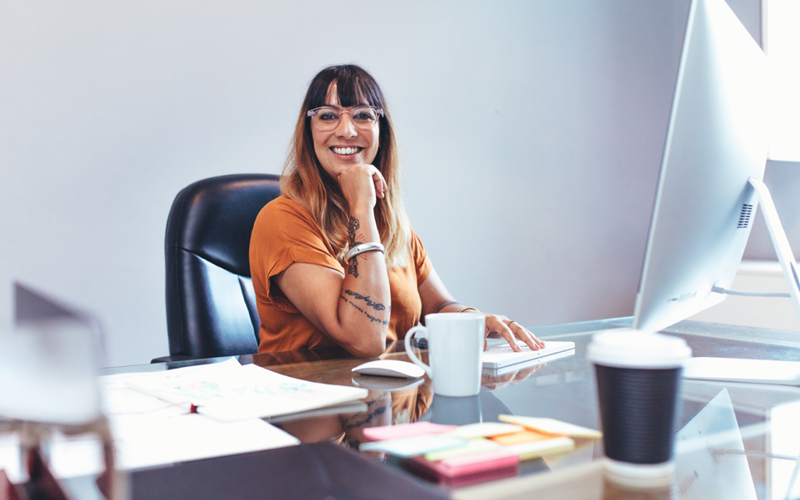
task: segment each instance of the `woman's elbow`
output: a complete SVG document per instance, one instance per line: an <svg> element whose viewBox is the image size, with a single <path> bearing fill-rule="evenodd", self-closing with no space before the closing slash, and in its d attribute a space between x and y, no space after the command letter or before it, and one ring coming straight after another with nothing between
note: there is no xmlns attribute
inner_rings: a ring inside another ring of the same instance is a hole
<svg viewBox="0 0 800 500"><path fill-rule="evenodd" d="M357 357L362 358L372 358L379 357L385 350L385 345L376 344L376 345L367 346L363 347L360 346L356 348L346 349L352 354Z"/></svg>
<svg viewBox="0 0 800 500"><path fill-rule="evenodd" d="M361 338L359 342L355 342L342 346L356 357L363 358L371 358L380 356L385 351L386 345L386 335L384 331L383 334L379 336L372 336L365 338Z"/></svg>

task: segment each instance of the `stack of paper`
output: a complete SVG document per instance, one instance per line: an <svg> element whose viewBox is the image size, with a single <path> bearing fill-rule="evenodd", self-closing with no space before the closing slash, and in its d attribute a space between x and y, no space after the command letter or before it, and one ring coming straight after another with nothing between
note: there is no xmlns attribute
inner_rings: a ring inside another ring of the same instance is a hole
<svg viewBox="0 0 800 500"><path fill-rule="evenodd" d="M255 365L240 365L234 358L225 362L158 372L111 375L103 378L122 382L133 388L175 404L197 404L199 413L221 421L232 421L253 418L261 418L301 412L362 399L368 396L367 389L310 382L282 375Z"/></svg>

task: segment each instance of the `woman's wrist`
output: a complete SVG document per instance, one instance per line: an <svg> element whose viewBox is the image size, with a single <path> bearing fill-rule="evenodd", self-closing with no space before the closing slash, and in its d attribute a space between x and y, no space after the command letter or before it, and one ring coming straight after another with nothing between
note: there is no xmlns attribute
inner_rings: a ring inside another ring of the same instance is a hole
<svg viewBox="0 0 800 500"><path fill-rule="evenodd" d="M366 223L370 221L375 221L375 213L373 209L369 207L351 207L349 214L351 218L355 218Z"/></svg>
<svg viewBox="0 0 800 500"><path fill-rule="evenodd" d="M348 234L350 250L362 244L375 243L381 246L380 232L379 234L373 212L369 211L362 213L355 211L351 211L348 223Z"/></svg>
<svg viewBox="0 0 800 500"><path fill-rule="evenodd" d="M363 243L353 246L348 252L345 259L348 261L358 255L366 252L377 251L385 254L385 249L383 245L379 243L371 242Z"/></svg>
<svg viewBox="0 0 800 500"><path fill-rule="evenodd" d="M450 301L442 304L433 312L436 313L482 313L477 309L473 307L466 306L456 301Z"/></svg>

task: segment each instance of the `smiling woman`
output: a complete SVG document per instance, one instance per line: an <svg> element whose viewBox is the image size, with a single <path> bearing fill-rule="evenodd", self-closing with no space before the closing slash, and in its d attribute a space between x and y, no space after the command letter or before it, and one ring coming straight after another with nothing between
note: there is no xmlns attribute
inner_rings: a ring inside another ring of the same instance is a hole
<svg viewBox="0 0 800 500"><path fill-rule="evenodd" d="M353 65L327 67L312 80L303 103L281 181L282 195L262 209L253 228L250 252L251 273L261 322L259 352L305 349L340 345L357 356L370 357L381 355L388 340L398 340L426 314L444 312L484 314L456 302L436 274L419 238L411 229L401 198L400 170L391 117L379 85L364 69ZM515 335L537 350L542 344L523 327L503 316L486 314L486 335L499 335L511 340Z"/></svg>

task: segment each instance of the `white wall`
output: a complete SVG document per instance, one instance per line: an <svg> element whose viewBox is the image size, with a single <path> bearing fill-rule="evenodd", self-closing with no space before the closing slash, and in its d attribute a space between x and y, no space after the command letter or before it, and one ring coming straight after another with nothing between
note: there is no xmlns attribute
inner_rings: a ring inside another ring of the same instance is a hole
<svg viewBox="0 0 800 500"><path fill-rule="evenodd" d="M109 365L141 363L167 352L163 288L163 233L171 200L182 187L200 178L234 172L279 172L307 82L320 68L331 63L356 62L371 71L387 93L399 134L409 215L446 284L462 303L506 314L524 324L533 325L627 315L632 312L689 1L635 2L620 0L504 1L418 0L394 2L306 0L294 2L185 0L121 2L77 0L71 2L10 0L0 3L0 320L10 317L10 281L15 278L97 312L109 330ZM758 12L756 0L737 0L739 10Z"/></svg>

